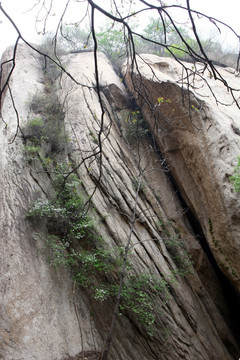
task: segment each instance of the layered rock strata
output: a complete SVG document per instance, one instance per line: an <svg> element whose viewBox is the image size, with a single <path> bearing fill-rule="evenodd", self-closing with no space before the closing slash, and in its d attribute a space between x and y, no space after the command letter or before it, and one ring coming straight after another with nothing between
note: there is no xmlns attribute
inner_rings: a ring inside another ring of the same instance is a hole
<svg viewBox="0 0 240 360"><path fill-rule="evenodd" d="M151 58L151 63L157 74L158 80L149 75L142 64L143 83L149 88L149 100L154 105L158 98L170 99L176 114L172 119L168 109L164 116L171 119L168 126L156 127L146 106L137 98L150 130L141 140L141 144L126 137L128 116L134 112L130 104L129 94L105 57L99 53L98 62L101 101L96 87L93 55L81 53L68 56L65 60L68 72L75 78L75 82L64 73L59 80L58 95L64 106L65 116L64 123L69 139L66 157L70 163L79 164L77 172L87 196L91 196L98 232L103 238L109 249L119 246L125 246L131 229L131 220L136 206L136 219L132 236L130 259L135 273L149 271L169 283L168 300L160 291L156 297L156 331L151 338L130 314L118 317L109 359L194 359L202 360L219 359L231 360L238 357L240 352L230 314L219 279L200 245L178 196L179 191L200 224L220 268L237 288L238 284L237 233L238 200L231 190L226 174L230 175L238 150L236 134L231 131L231 120L216 108L214 118L212 108L201 99L195 100L194 105L199 110L191 124L182 105L180 88L170 74L179 75L174 64L169 60L166 66L161 65L162 60ZM109 328L113 309L113 302L100 303L89 297L87 292L80 288L75 289L70 270L63 268L53 268L49 262L43 240L33 236L37 226L28 221L25 215L35 198L46 198L51 190L51 178L39 167L30 166L24 158L23 149L24 141L19 131L15 139L17 120L12 103L11 94L22 126L35 115L29 108L29 101L34 94L44 91L43 74L35 55L23 46L18 46L16 66L10 82L11 93L6 91L2 105L3 121L1 125L0 204L1 217L1 307L0 346L2 358L6 360L29 359L66 359L77 354L100 354ZM185 277L179 276L174 258L167 247L167 241L179 234L193 256L195 270ZM139 178L140 173L144 186L136 203L136 188L132 180ZM169 174L169 167L178 187L174 187ZM136 94L127 75L128 87ZM11 48L4 55L6 59L11 56ZM177 118L181 118L181 126L176 125ZM224 255L230 268L225 268ZM169 281L175 272L175 281ZM232 275L232 268L236 271L237 276ZM218 251L220 244L223 252ZM38 226L44 228L44 223Z"/></svg>

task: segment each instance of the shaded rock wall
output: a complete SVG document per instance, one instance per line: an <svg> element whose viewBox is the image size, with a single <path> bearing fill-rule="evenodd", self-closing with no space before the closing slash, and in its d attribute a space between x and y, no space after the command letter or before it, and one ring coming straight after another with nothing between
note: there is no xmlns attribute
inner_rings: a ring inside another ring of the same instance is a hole
<svg viewBox="0 0 240 360"><path fill-rule="evenodd" d="M100 129L102 149L100 153L84 161L77 171L87 195L94 193L92 200L98 233L102 235L109 248L126 245L130 229L130 220L134 210L136 193L132 180L138 177L139 171L143 172L144 191L140 195L137 207L137 216L132 239L132 250L130 259L136 272L150 271L168 282L170 287L168 302L160 291L157 295L156 307L162 310L156 314L156 331L153 337L149 337L146 332L130 314L118 317L110 359L190 359L234 359L240 355L239 346L234 336L231 317L221 284L205 253L200 246L177 193L166 171L165 160L155 145L154 140L167 158L173 175L187 204L196 215L211 246L207 217L211 219L216 239L224 227L217 230L215 209L209 206L217 196L216 187L210 198L206 197L207 183L203 188L188 187L195 175L180 161L183 157L176 144L178 140L166 136L158 138L156 131L152 128L153 138L149 135L141 139L141 146L136 146L124 137L127 113L133 111L128 101L129 94L105 57L99 53L98 61L102 99L105 112L103 119L95 84L93 58L91 53L70 55L66 59L67 69L81 85L76 84L64 74L59 89L59 96L65 107L65 125L69 140L67 158L69 162L79 164L87 156L99 150L97 141ZM50 179L42 169L29 166L23 157L23 141L20 132L12 144L16 129L16 119L8 90L3 102L3 117L8 126L1 122L1 159L0 172L2 248L0 265L1 283L1 309L0 345L2 359L64 359L82 352L93 351L97 353L101 351L111 319L113 306L112 302L100 303L90 298L83 289L75 289L69 270L50 266L43 240L34 238L33 234L36 228L24 217L32 201L39 197L46 198L51 184ZM17 64L10 85L22 124L36 115L29 110L29 97L43 90L43 76L36 57L21 45L18 50ZM201 278L196 271L185 277L177 275L175 283L169 281L177 267L166 245L166 240L180 233L193 256L196 269L205 268ZM213 168L202 165L206 179L210 177ZM186 130L193 136L194 144L199 141L189 123ZM185 153L193 154L195 150L186 140ZM151 127L151 122L147 109L142 109ZM179 99L175 107L177 111L182 112ZM173 84L168 91L172 93L178 87ZM196 162L192 155L188 162ZM159 94L157 87L156 96L167 96ZM150 92L155 96L153 87ZM225 243L224 252L228 249Z"/></svg>

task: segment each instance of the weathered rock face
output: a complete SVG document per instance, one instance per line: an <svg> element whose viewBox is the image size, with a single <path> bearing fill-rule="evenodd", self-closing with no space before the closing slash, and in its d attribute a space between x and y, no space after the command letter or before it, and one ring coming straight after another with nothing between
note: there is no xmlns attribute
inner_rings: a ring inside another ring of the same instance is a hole
<svg viewBox="0 0 240 360"><path fill-rule="evenodd" d="M229 180L240 151L239 146L239 134L240 114L230 94L221 82L215 82L211 75L197 76L188 78L186 72L182 73L182 67L173 60L146 55L139 63L140 81L136 71L134 79L132 83L130 73L126 74L127 83L134 93L134 88L144 87L150 106L139 96L135 94L144 114L145 118L153 133L155 140L167 159L174 178L186 203L200 223L207 241L216 260L223 273L228 277L238 292L240 292L239 233L239 196L234 192ZM234 76L232 69L219 69L223 77L233 88L238 89L240 84L240 76ZM187 94L187 79L192 90L189 98ZM186 64L187 69L191 70L192 65ZM149 65L153 68L153 72L149 70ZM217 107L215 101L220 101ZM151 110L155 105L155 111ZM162 98L161 103L157 101Z"/></svg>
<svg viewBox="0 0 240 360"><path fill-rule="evenodd" d="M149 75L142 64L143 78L150 90L149 100L154 102L160 97L171 100L175 110L181 117L181 126L176 126L176 115L171 120L168 127L160 118L161 128L154 128L152 119L147 108L143 104L143 112L153 135L141 137L141 144L126 139L126 119L133 110L130 106L129 94L105 57L100 54L98 60L102 105L101 109L95 83L93 57L91 53L66 56L67 69L78 83L63 75L58 92L65 109L65 126L69 139L67 159L70 163L81 164L76 171L88 196L93 194L92 200L98 232L110 248L126 245L135 208L136 189L133 182L142 173L144 186L140 194L136 207L137 218L132 235L130 260L136 272L149 271L169 283L170 288L167 301L161 290L156 296L156 326L154 337L149 337L130 313L118 318L109 359L189 359L236 359L240 354L236 328L229 304L219 277L198 240L176 190L167 171L164 158L156 148L154 140L167 159L171 172L185 201L199 222L220 268L237 288L239 277L230 275L233 268L238 275L237 246L237 197L232 193L225 174L231 174L234 161L238 154L237 135L232 132L229 118L215 108L213 113L212 107L200 99L193 102L196 108L200 103L202 108L194 114L193 122L200 130L190 124L182 107L180 90L170 75L178 76L177 67L170 60L161 73L162 60L150 58L154 68L158 73L158 80ZM26 219L25 215L32 201L39 197L46 198L51 185L50 178L42 169L27 164L23 154L23 140L20 134L13 140L16 129L16 115L12 106L10 94L7 90L2 106L3 118L8 125L1 123L0 205L2 237L0 267L1 281L0 346L2 358L8 360L18 359L61 360L82 352L99 354L103 346L110 323L113 309L113 302L102 303L90 298L87 292L74 286L70 270L63 268L53 268L49 263L44 246L44 241L32 235L38 229ZM28 102L31 96L44 90L43 76L36 57L21 45L18 50L16 66L10 85L21 124L35 116L30 110ZM177 263L166 242L175 238L178 232L193 256L195 270L185 277L175 275L176 281L170 281L177 268ZM224 255L231 269L225 270ZM163 113L164 117L170 118L169 112ZM209 218L213 230L209 231Z"/></svg>
<svg viewBox="0 0 240 360"><path fill-rule="evenodd" d="M26 219L25 215L32 200L42 194L42 189L47 188L49 180L45 177L27 168L23 155L23 142L20 136L12 143L16 130L16 117L7 93L3 105L3 118L8 126L1 122L1 210L1 322L0 336L1 340L1 355L3 359L63 359L66 353L73 354L79 352L79 325L74 308L72 295L72 283L67 272L60 270L56 272L49 264L45 256L40 256L43 249L33 237L33 229ZM17 59L19 62L12 82L11 88L21 121L25 123L29 116L29 107L28 102L32 95L43 90L42 77L36 57L25 48L20 46ZM80 304L83 315L80 326L84 326L84 322L91 324L90 316L83 299ZM85 342L92 341L92 334L88 329L85 334ZM96 344L99 338L95 333ZM11 49L4 55L8 57Z"/></svg>

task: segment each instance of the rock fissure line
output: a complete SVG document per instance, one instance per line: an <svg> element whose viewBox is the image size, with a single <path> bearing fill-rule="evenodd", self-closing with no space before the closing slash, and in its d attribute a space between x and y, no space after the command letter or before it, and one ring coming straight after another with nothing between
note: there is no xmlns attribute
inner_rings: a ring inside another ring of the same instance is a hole
<svg viewBox="0 0 240 360"><path fill-rule="evenodd" d="M223 293L227 302L228 308L231 314L231 322L229 325L232 329L237 341L240 341L240 299L238 295L229 281L220 269L217 263L211 250L205 237L199 221L190 209L185 202L177 185L170 171L165 174L169 179L178 198L184 210L184 214L188 220L193 232L196 241L198 241L207 257L213 268L215 273L219 280L222 288Z"/></svg>
<svg viewBox="0 0 240 360"><path fill-rule="evenodd" d="M196 217L185 202L180 190L171 172L170 167L166 159L158 147L153 135L149 131L149 138L153 148L155 152L160 159L159 161L163 169L165 174L171 185L182 207L182 210L190 225L194 236L201 246L208 259L211 264L214 271L220 282L224 296L231 314L231 318L229 322L229 325L233 332L237 341L240 342L240 299L234 288L226 277L222 272L219 267L207 242L200 224ZM187 316L188 314L185 312Z"/></svg>
<svg viewBox="0 0 240 360"><path fill-rule="evenodd" d="M129 146L114 122L124 120L124 115L113 121L110 128L109 110L119 113L125 108L127 95L122 84L103 55L99 54L99 62L102 84L112 91L106 101L106 121L108 138L104 137L103 148L104 174L92 200L92 205L97 209L96 214L100 234L110 249L114 249L114 245L123 246L129 232L129 218L125 215L132 212L132 199L134 191L130 177L139 176L139 163L135 158L140 155L142 168L147 165L151 172L144 172L145 192L139 200L138 215L140 219L135 224L134 238L138 245L131 259L134 272L157 272L167 279L176 264L173 256L163 243L180 234L184 241L192 241L191 253L200 253L198 268L199 276L195 273L171 285L168 303L161 300L162 292L156 298L156 308L163 308L156 320L157 332L150 338L132 315L118 317L111 353L111 359L147 360L160 359L236 360L240 353L227 324L229 315L224 313L226 309L222 298L218 301L223 308L223 318L213 303L210 290L215 284L213 276L209 285L201 272L213 272L213 267L197 241L192 239L193 231L188 231L190 222L196 234L201 233L194 218L187 220L190 210L185 215L186 206L180 207L178 189L174 189L166 175L168 168L165 160L152 151L148 136L141 143L141 147ZM4 339L1 343L1 356L6 360L18 359L31 360L34 356L40 360L63 360L79 354L100 354L111 317L112 302L100 302L87 296L87 292L79 288L73 299L72 279L69 271L63 268L53 270L40 251L42 243L41 239L33 240L34 229L23 215L34 199L36 184L26 163L22 163L22 153L17 143L12 144L11 152L6 151L6 134L1 123L2 154L0 158L2 203L0 207L0 219L3 232L3 250L0 263L0 276L6 285L5 266L10 265L7 273L12 285L4 287L3 310L0 314L0 323L6 324L6 318L12 325L8 334L0 326ZM86 196L94 189L99 173L99 157L92 153L97 147L95 136L99 129L99 117L100 111L96 91L84 92L63 75L61 93L66 108L65 123L70 140L69 157L71 164L80 164L84 156L93 155L77 172ZM21 43L18 48L19 55L12 81L12 91L22 119L29 119L29 110L26 105L26 94L18 89L26 88L30 95L42 90L42 73L32 62L31 54ZM180 141L175 140L172 127L161 133L164 141L163 152L164 156L170 151L172 160L179 154L182 138L187 152L181 156L187 155L192 166L190 172L194 178L194 168L200 164L192 156L199 151L189 145L181 133L178 133ZM91 53L82 53L71 57L67 66L74 77L88 79L90 85L94 85L94 69ZM151 80L147 85L151 101L163 96L168 100L172 92L177 93L176 88L166 81L166 73L161 73L161 61L151 55L152 63L160 72L156 78L166 82L161 93L159 83ZM11 108L11 97L6 93L4 97L3 114L9 123L7 136L11 139L15 132L14 118L9 112ZM49 184L49 178L40 174L35 176L40 184L39 197L45 198ZM178 120L185 121L185 112L176 108L181 106L181 96L173 105L176 109ZM79 302L77 307L83 338L79 338L79 324L72 304L73 300ZM184 178L184 169L175 168L169 161L174 176L181 170ZM184 136L196 140L194 132L188 131ZM142 86L147 73L140 67ZM202 167L208 172L212 170L213 162L209 160L209 166ZM202 220L194 206L190 206L198 220ZM212 227L215 235L217 224L216 219L212 219ZM219 172L225 172L225 167L218 163ZM181 129L183 134L188 128L189 121ZM25 178L29 186L19 186ZM29 80L23 71L23 67L28 69ZM199 179L202 169L195 168ZM161 235L160 246L154 240ZM172 64L171 59L164 59L165 64ZM15 212L14 219L7 202ZM161 109L163 120L168 118ZM213 293L221 295L223 291L219 292L213 289ZM214 156L207 149L206 156ZM14 182L5 183L14 176ZM171 134L173 141L166 141ZM219 145L212 140L213 147ZM21 162L22 172L17 165ZM200 115L193 122L200 121ZM208 211L212 217L214 211ZM231 129L231 137L235 134ZM14 261L10 255L14 253ZM145 240L152 239L153 243Z"/></svg>

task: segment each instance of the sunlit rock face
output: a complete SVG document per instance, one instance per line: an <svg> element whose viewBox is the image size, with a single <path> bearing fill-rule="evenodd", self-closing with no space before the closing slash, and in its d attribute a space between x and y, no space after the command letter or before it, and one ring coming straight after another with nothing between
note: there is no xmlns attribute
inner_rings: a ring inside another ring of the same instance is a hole
<svg viewBox="0 0 240 360"><path fill-rule="evenodd" d="M191 97L191 118L182 103L181 86L177 81L181 71L173 61L150 56L144 59L151 64L157 78L142 62L140 68L148 100L161 114L155 125L149 109L141 98L137 98L128 73L126 76L128 91L104 55L98 55L99 94L96 87L93 53L68 55L63 59L64 65L75 81L65 74L56 81L56 90L65 112L64 124L68 135L68 144L64 159L69 163L80 165L76 170L87 198L92 195L91 204L95 227L109 249L126 245L134 213L136 218L132 235L130 260L133 273L151 273L169 283L168 295L159 290L155 295L156 330L150 337L131 312L118 316L109 358L113 360L192 359L204 360L235 359L240 355L236 323L232 315L231 300L236 302L237 296L226 298L222 282L222 272L237 289L239 265L237 254L238 199L231 189L229 181L238 152L238 136L232 129L237 127L237 111L233 121L230 110L226 113L211 102L210 98ZM12 103L10 92L6 90L2 105L0 173L1 251L0 255L1 295L0 347L2 360L20 359L57 360L68 359L78 354L85 354L85 358L99 358L109 328L115 300L100 302L90 297L87 290L75 286L70 268L51 266L43 237L33 235L37 232L46 232L44 221L34 225L25 216L32 202L38 198L47 198L51 192L51 174L47 174L40 164L29 164L24 157L24 142L20 130L16 136L17 118ZM10 86L21 127L29 120L37 116L29 106L32 95L45 91L43 74L38 57L24 46L18 46L16 67L10 81ZM168 245L170 240L181 238L193 259L192 272L184 277L179 274L177 261ZM149 129L139 142L128 136L128 119L135 110L131 95L136 96ZM207 252L197 236L200 225L210 248ZM143 184L136 203L136 179L143 177ZM11 56L12 49L7 49L3 61ZM188 217L187 206L195 217ZM212 254L219 267L218 271L212 260ZM234 74L225 73L235 81ZM237 276L232 273L234 268Z"/></svg>

